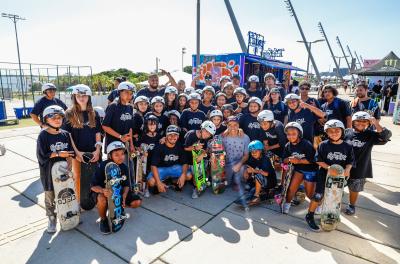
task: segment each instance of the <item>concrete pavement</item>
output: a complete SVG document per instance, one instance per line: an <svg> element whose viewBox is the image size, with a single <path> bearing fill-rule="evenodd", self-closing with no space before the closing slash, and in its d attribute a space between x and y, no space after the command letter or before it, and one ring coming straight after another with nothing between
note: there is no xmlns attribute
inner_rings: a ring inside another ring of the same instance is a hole
<svg viewBox="0 0 400 264"><path fill-rule="evenodd" d="M374 178L367 183L365 192L361 195L356 215L351 217L342 214L342 221L337 230L329 233L315 233L309 232L303 219L308 206L307 202L299 206L291 208L291 213L286 216L280 214L276 205L262 205L245 212L232 203L236 198L236 193L230 190L219 196L207 192L197 200L191 200L191 190L187 188L181 193L171 192L144 199L142 208L128 210L131 216L121 232L105 236L100 233L96 224L97 212L93 210L82 214L82 223L75 230L48 235L45 231L47 224L44 208L44 200L35 153L36 141L39 129L35 127L0 132L0 143L5 143L7 150L6 156L0 156L0 203L2 210L0 225L0 258L2 263L196 263L253 263L257 262L284 263L291 261L298 263L400 263L400 127L392 125L390 118L384 117L382 123L393 131L392 141L388 145L375 147L373 152ZM347 193L342 202L347 203Z"/></svg>

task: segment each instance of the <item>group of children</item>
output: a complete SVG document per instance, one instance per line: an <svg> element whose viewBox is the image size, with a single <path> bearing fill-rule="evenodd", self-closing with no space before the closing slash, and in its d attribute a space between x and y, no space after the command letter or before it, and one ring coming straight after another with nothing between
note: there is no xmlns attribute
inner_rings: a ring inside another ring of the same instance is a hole
<svg viewBox="0 0 400 264"><path fill-rule="evenodd" d="M391 131L381 127L380 122L367 112L359 111L352 114L350 126L335 118L334 112L321 110L315 99L293 94L285 94L284 88L275 86L275 76L269 72L264 79L266 86L261 88L258 76L249 76L246 88L239 87L237 80L233 82L226 75L220 86L206 85L200 89L190 88L179 90L172 85L160 90L156 81L152 87L144 88L135 96L136 87L128 81L121 82L113 93L117 95L105 111L92 105L90 88L84 84L75 85L72 95L72 105L68 108L54 96L56 88L53 84L44 84L42 88L44 97L35 104L32 117L43 128L37 140L37 154L42 182L45 192L46 213L49 218L48 232L56 232L56 219L53 187L51 177L51 167L56 161L65 160L71 162L75 185L79 187L80 177L92 177L92 193L100 218L100 229L103 234L111 233L106 217L108 197L113 194L105 187L105 165L111 161L118 164L123 174L128 176L130 167L126 162L126 154L145 149L148 161L147 174L143 180L148 182L144 197L166 191L172 184L178 192L186 183L193 186L192 199L198 198L198 192L194 186L191 166L193 165L192 150L205 150L202 158L207 159L212 139L218 137L222 140L226 153L225 171L228 183L236 190L241 190L244 184L256 188L249 202L253 204L260 204L260 194L264 189L271 195L279 189L277 171L282 171L283 164L291 164L295 167L282 211L287 214L299 187L303 182L306 195L310 200L306 221L312 230L318 231L319 227L314 220L314 214L324 196L324 186L327 170L333 163L344 167L351 200L345 214L354 215L358 192L362 192L366 178L372 178L371 152L373 145L389 142ZM120 183L124 186L122 206L134 208L140 206L142 199L138 194L133 192L128 179ZM81 175L80 166L85 152L90 152L94 155L90 162L99 162L95 175ZM321 126L326 140L321 142L315 141L317 126ZM300 92L309 90L311 84L304 82L300 84ZM350 109L339 109L343 112L351 111L350 106L345 104ZM102 161L103 150L108 157ZM329 87L332 92L336 89Z"/></svg>

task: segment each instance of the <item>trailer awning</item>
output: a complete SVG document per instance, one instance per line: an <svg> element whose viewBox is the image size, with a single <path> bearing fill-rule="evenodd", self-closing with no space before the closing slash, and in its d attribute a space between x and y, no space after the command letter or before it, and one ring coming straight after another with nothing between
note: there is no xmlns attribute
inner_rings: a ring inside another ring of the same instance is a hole
<svg viewBox="0 0 400 264"><path fill-rule="evenodd" d="M291 70L297 71L301 71L306 72L306 71L302 69L291 65L276 61L273 61L265 59L258 59L250 57L246 57L246 60L250 60L248 61L259 63L268 67L280 69Z"/></svg>

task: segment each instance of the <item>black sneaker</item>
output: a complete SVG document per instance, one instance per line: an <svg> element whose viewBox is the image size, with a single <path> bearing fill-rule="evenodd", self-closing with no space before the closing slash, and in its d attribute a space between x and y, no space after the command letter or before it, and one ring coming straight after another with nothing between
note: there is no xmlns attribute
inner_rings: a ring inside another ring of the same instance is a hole
<svg viewBox="0 0 400 264"><path fill-rule="evenodd" d="M103 219L101 219L99 225L101 233L105 235L111 233L107 218Z"/></svg>
<svg viewBox="0 0 400 264"><path fill-rule="evenodd" d="M305 218L306 221L310 229L315 232L319 232L320 231L320 227L315 223L314 216L308 213Z"/></svg>

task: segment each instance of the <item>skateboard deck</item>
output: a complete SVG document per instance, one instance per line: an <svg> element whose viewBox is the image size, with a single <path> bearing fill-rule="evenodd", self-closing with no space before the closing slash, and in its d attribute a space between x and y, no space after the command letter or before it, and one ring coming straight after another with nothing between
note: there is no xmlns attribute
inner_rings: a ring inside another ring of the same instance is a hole
<svg viewBox="0 0 400 264"><path fill-rule="evenodd" d="M105 166L106 184L106 188L112 191L112 195L108 199L108 213L107 215L110 227L110 228L114 233L119 231L123 226L125 221L129 216L127 213L126 215L122 206L122 195L123 189L121 183L121 181L128 179L125 175L121 175L120 167L114 162L110 162Z"/></svg>
<svg viewBox="0 0 400 264"><path fill-rule="evenodd" d="M200 162L197 162L197 158L201 155L205 156L204 155L205 150L200 150L198 151L192 150L193 162L193 173L195 180L195 186L198 192L201 193L205 190L208 184L208 180L206 176L206 174L204 162L204 158L202 158Z"/></svg>
<svg viewBox="0 0 400 264"><path fill-rule="evenodd" d="M75 228L79 223L80 209L76 194L75 185L72 175L71 171L68 170L68 165L66 161L58 161L53 164L51 171L54 189L57 217L59 220L62 230L66 231Z"/></svg>
<svg viewBox="0 0 400 264"><path fill-rule="evenodd" d="M83 154L83 162L81 162L81 168L80 191L80 205L82 209L86 210L90 210L94 208L96 204L95 205L95 201L91 198L91 181L96 169L98 165L98 163L90 163L90 161L93 157L93 154L88 152Z"/></svg>
<svg viewBox="0 0 400 264"><path fill-rule="evenodd" d="M322 203L321 218L321 226L324 231L331 231L336 229L340 221L340 216L341 202L344 188L345 184L344 169L339 165L336 164L329 167L327 175L325 185L325 189L324 198Z"/></svg>
<svg viewBox="0 0 400 264"><path fill-rule="evenodd" d="M284 182L282 186L282 192L279 194L275 195L275 200L280 207L281 207L281 211L283 214L283 207L286 202L286 198L287 194L290 184L293 172L293 168L294 168L292 164L287 164L289 165L283 166L283 168L286 172L285 179L284 177Z"/></svg>
<svg viewBox="0 0 400 264"><path fill-rule="evenodd" d="M211 143L211 149L210 166L211 184L214 194L219 194L224 192L226 187L227 183L225 176L225 172L224 168L225 164L225 156L226 154L223 147L222 143L222 139L218 138L215 138Z"/></svg>
<svg viewBox="0 0 400 264"><path fill-rule="evenodd" d="M147 153L149 148L148 144L142 143L140 147L142 151L138 152L137 165L136 175L138 175L138 177L140 184L140 192L143 194L146 188L147 165Z"/></svg>

